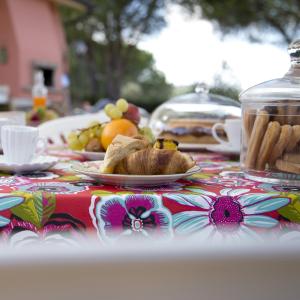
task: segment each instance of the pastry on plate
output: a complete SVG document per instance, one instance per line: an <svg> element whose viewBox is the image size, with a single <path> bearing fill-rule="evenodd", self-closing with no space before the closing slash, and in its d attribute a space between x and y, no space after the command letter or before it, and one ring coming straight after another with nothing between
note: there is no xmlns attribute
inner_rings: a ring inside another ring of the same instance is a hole
<svg viewBox="0 0 300 300"><path fill-rule="evenodd" d="M160 137L168 139L174 139L181 143L204 144L217 144L218 142L213 138L212 133L212 126L220 120L212 119L172 119L167 125L167 127L161 132ZM218 128L218 136L226 140L226 134L224 130Z"/></svg>
<svg viewBox="0 0 300 300"><path fill-rule="evenodd" d="M153 145L144 139L142 138L131 138L118 135L107 149L101 171L102 173L111 174L146 175L162 175L184 173L190 169L195 165L195 161L187 154L177 150L177 143L171 140L159 140Z"/></svg>
<svg viewBox="0 0 300 300"><path fill-rule="evenodd" d="M132 138L125 136L117 135L109 146L106 152L104 160L102 167L102 173L110 174L114 173L114 170L117 164L125 158L130 154L139 150L144 149L149 145L148 141L142 138Z"/></svg>

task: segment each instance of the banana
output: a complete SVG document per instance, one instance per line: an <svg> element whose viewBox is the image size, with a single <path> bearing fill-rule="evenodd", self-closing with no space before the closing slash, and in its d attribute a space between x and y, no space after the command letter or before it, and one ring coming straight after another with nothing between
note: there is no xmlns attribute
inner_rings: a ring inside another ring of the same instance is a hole
<svg viewBox="0 0 300 300"><path fill-rule="evenodd" d="M170 139L157 139L155 143L154 144L153 148L158 149L175 150L177 150L178 144L178 142L174 140Z"/></svg>

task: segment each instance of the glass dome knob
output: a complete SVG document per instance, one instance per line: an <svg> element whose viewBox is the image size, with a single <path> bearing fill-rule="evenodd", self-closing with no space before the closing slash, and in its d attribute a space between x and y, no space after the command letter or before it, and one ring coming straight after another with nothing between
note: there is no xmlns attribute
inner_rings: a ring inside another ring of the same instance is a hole
<svg viewBox="0 0 300 300"><path fill-rule="evenodd" d="M288 50L291 60L292 63L295 63L300 64L300 39L298 39L294 41L289 45Z"/></svg>
<svg viewBox="0 0 300 300"><path fill-rule="evenodd" d="M207 84L203 83L197 83L194 90L196 94L204 93L207 94L209 93L209 88Z"/></svg>

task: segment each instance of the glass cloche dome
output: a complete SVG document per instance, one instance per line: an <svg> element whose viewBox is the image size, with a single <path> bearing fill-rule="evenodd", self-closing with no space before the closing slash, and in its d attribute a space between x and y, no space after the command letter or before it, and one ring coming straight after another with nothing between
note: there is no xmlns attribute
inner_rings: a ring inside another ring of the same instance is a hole
<svg viewBox="0 0 300 300"><path fill-rule="evenodd" d="M212 144L217 143L211 133L211 128L215 123L222 122L229 118L240 118L241 114L240 103L227 97L209 93L208 87L204 84L200 84L196 86L194 93L187 94L175 97L167 101L158 107L152 114L149 125L155 135L161 137L174 139L181 143L192 144Z"/></svg>
<svg viewBox="0 0 300 300"><path fill-rule="evenodd" d="M291 62L290 68L286 74L282 77L261 83L244 91L240 96L240 100L242 104L243 119L242 140L241 165L246 177L255 180L279 185L300 186L300 40L296 40L289 46L288 50Z"/></svg>

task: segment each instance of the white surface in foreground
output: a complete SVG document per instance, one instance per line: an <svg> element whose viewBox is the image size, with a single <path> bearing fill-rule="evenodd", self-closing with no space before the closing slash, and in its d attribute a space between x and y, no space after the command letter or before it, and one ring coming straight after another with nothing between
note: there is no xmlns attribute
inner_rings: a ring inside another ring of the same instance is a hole
<svg viewBox="0 0 300 300"><path fill-rule="evenodd" d="M300 244L272 243L266 244L216 245L188 243L179 242L166 244L135 243L125 244L114 247L103 246L95 241L90 241L83 247L62 248L52 247L41 247L27 248L17 251L2 248L0 252L0 263L1 267L0 278L1 299L19 299L30 300L41 299L45 300L62 299L133 300L137 299L148 300L152 299L175 300L193 299L198 300L264 300L268 299L277 300L298 300L298 280L300 265Z"/></svg>
<svg viewBox="0 0 300 300"><path fill-rule="evenodd" d="M29 265L53 263L55 264L82 263L121 262L162 261L185 260L183 261L195 260L200 261L223 260L249 260L256 259L260 261L265 260L272 260L280 258L289 259L293 258L300 263L300 240L292 242L290 241L277 241L273 240L261 242L246 241L234 243L214 242L213 243L181 240L177 240L169 242L161 242L132 240L129 242L119 242L115 244L104 244L99 240L95 238L89 238L82 243L66 244L45 244L37 242L36 244L30 244L24 247L11 247L8 245L1 245L0 250L0 266L19 264Z"/></svg>

